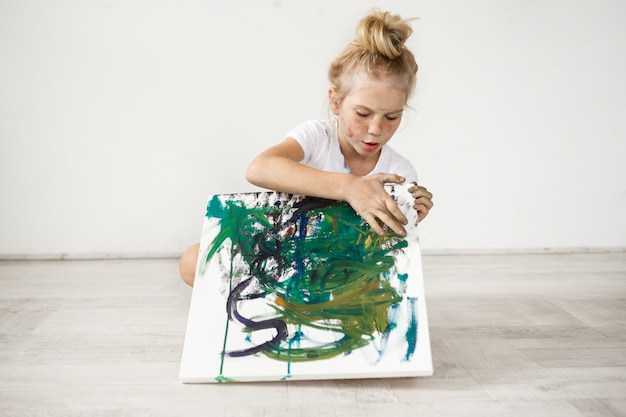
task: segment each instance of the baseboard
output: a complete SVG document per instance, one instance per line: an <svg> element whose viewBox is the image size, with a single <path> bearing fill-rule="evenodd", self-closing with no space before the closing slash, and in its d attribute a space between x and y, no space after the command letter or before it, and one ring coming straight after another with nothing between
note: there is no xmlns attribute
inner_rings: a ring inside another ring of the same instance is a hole
<svg viewBox="0 0 626 417"><path fill-rule="evenodd" d="M183 253L158 253L84 253L40 254L0 254L0 261L34 261L57 260L131 260L154 259L179 259Z"/></svg>
<svg viewBox="0 0 626 417"><path fill-rule="evenodd" d="M626 253L626 247L568 247L566 248L467 248L445 249L427 249L422 248L422 255L428 256L499 255L561 254L596 254L619 253ZM166 252L159 252L147 253L71 253L49 254L0 254L0 261L34 261L57 260L130 260L153 259L179 259L182 253Z"/></svg>
<svg viewBox="0 0 626 417"><path fill-rule="evenodd" d="M422 249L422 255L427 256L482 255L531 255L540 254L595 254L618 253L626 253L626 247L571 247L551 248L468 248L446 249Z"/></svg>

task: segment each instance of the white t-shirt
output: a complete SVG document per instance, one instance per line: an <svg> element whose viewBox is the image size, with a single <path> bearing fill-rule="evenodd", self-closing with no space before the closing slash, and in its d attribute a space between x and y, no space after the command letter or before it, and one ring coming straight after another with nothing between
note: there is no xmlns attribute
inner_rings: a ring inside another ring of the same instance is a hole
<svg viewBox="0 0 626 417"><path fill-rule="evenodd" d="M285 136L293 138L301 145L304 152L304 157L301 163L314 168L331 172L350 172L346 164L340 149L335 122L327 120L311 120L298 125ZM388 145L381 147L381 153L375 167L368 175L380 173L388 173L395 174L405 177L406 183L417 182L417 174L411 163Z"/></svg>

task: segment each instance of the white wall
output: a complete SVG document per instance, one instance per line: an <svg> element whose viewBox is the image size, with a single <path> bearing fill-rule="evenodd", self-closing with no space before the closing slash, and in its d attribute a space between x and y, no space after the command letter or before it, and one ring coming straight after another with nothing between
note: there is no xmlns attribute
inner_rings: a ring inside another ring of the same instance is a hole
<svg viewBox="0 0 626 417"><path fill-rule="evenodd" d="M243 1L107 0L0 0L0 254L4 257L176 254L198 239L208 193L252 190L243 177L245 168L252 156L280 139L297 122L326 115L327 65L352 37L356 23L369 8L378 5L406 16L419 16L411 43L420 64L418 87L406 123L391 143L414 161L423 182L435 195L436 207L422 226L421 242L425 251L626 248L626 24L626 2L619 0L457 0L337 1L255 0Z"/></svg>

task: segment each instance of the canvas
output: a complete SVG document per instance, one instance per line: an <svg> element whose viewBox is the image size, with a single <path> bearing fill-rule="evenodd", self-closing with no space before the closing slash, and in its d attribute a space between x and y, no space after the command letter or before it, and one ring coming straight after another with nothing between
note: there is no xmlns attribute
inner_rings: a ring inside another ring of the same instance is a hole
<svg viewBox="0 0 626 417"><path fill-rule="evenodd" d="M406 185L386 185L387 189L409 220L406 238L401 238L389 229L381 237L345 202L274 192L239 193L210 196L201 236L201 246L192 295L179 378L186 383L423 376L433 374L416 213L412 206L413 202Z"/></svg>

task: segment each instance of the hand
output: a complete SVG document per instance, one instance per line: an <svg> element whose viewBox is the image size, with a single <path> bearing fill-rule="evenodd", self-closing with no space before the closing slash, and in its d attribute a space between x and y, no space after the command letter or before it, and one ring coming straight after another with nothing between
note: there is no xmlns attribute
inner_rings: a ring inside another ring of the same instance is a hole
<svg viewBox="0 0 626 417"><path fill-rule="evenodd" d="M432 199L433 195L426 188L413 183L413 186L408 189L414 199L414 203L413 207L418 213L418 222L422 221L428 214L433 205Z"/></svg>
<svg viewBox="0 0 626 417"><path fill-rule="evenodd" d="M378 220L389 227L400 236L405 236L406 232L403 226L408 223L406 218L393 199L387 192L384 187L384 183L392 183L401 184L406 180L402 177L394 174L386 174L383 173L364 177L359 177L353 176L350 182L347 190L345 199L360 216L371 226L374 231L380 235L384 235L384 230Z"/></svg>

